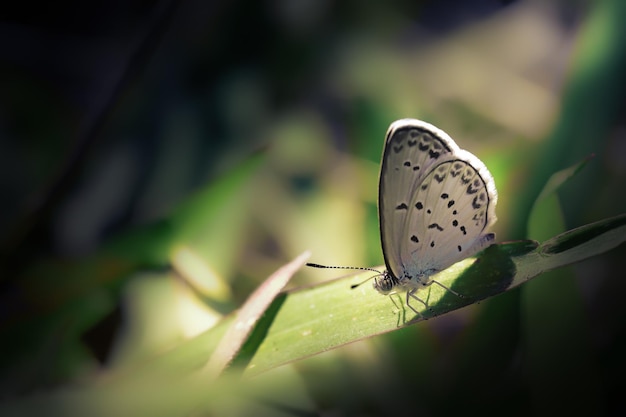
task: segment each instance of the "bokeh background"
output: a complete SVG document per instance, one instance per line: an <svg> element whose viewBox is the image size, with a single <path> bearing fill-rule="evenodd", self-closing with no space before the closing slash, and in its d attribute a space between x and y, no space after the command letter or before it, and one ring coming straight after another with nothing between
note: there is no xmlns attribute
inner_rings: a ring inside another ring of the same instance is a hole
<svg viewBox="0 0 626 417"><path fill-rule="evenodd" d="M626 212L626 47L626 8L621 0L581 1L426 0L373 2L319 0L213 1L152 1L65 2L46 6L16 5L0 18L0 169L1 327L2 331L0 399L7 402L93 378L110 369L154 356L205 331L238 305L274 270L304 250L312 250L314 262L336 265L373 266L382 264L376 211L378 169L385 131L392 121L406 116L427 120L448 132L460 146L479 156L493 173L500 194L496 231L499 241L550 237L528 234L528 214L537 195L552 173L596 155L560 192L562 217L544 220L565 230ZM294 409L281 407L279 402L262 403L267 415L305 412L332 415L443 415L471 410L512 415L575 411L609 415L624 410L617 378L626 372L624 296L624 247L541 278L521 288L460 311L289 365ZM313 285L340 275L318 270L302 270L290 286ZM183 273L196 264L206 280L195 281Z"/></svg>

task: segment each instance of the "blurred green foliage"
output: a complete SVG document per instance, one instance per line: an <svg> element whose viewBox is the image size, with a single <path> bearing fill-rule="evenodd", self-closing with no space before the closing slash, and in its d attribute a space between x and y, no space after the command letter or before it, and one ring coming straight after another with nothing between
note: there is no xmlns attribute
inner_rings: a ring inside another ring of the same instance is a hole
<svg viewBox="0 0 626 417"><path fill-rule="evenodd" d="M382 264L376 210L378 166L387 125L402 116L424 119L446 130L461 146L480 157L494 175L499 193L497 241L531 238L544 240L562 231L626 212L626 145L623 119L626 3L622 1L572 2L519 0L508 4L472 1L459 4L431 1L379 3L295 1L131 4L135 7L97 4L94 15L73 4L39 20L25 12L0 23L7 40L0 51L0 158L3 204L0 219L2 337L0 391L4 412L39 413L44 406L49 415L173 415L208 410L217 415L332 413L340 415L440 415L463 412L518 415L581 412L606 415L622 406L618 380L626 369L623 304L625 247L545 275L518 289L443 316L289 364L247 380L208 384L190 371L202 366L229 322L227 317L271 272L307 248L324 264L370 266ZM551 175L593 154L594 158L530 216L536 200ZM293 287L318 284L333 277L326 271L304 270L293 279ZM133 399L160 393L149 409L124 409ZM160 378L161 366L180 377L175 387Z"/></svg>

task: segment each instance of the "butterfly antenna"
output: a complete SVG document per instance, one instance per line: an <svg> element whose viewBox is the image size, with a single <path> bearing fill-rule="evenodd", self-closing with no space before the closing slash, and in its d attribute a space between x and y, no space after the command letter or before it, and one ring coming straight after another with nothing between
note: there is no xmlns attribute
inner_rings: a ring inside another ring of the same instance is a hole
<svg viewBox="0 0 626 417"><path fill-rule="evenodd" d="M351 285L351 289L355 288L375 277L384 274L384 273L378 270L372 268L364 267L355 267L347 266L349 267L341 266L332 266L324 265L313 263L307 263L306 266L323 269L344 269L359 270L376 272L379 275L372 276L361 282L356 284Z"/></svg>

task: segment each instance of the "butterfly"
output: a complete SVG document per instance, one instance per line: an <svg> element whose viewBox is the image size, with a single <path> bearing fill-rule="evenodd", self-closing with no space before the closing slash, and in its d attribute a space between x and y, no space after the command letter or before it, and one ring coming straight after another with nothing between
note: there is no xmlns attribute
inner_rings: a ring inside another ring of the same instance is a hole
<svg viewBox="0 0 626 417"><path fill-rule="evenodd" d="M459 148L452 138L442 130L424 121L413 119L401 119L392 123L387 131L380 171L378 209L381 243L386 269L374 278L373 287L384 295L406 291L406 303L414 312L421 314L408 302L412 298L429 307L415 294L419 289L435 283L457 295L462 296L431 278L435 274L487 247L495 240L495 234L487 231L496 221L497 192L493 177L482 161L468 151ZM307 264L316 267L326 267L318 264Z"/></svg>

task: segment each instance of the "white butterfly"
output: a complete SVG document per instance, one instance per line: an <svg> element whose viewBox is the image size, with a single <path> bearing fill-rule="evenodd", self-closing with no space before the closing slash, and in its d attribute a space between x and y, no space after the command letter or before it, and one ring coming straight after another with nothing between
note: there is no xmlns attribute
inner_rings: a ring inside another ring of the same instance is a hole
<svg viewBox="0 0 626 417"><path fill-rule="evenodd" d="M496 220L495 209L497 201L497 193L493 177L483 163L476 156L462 149L443 131L428 123L414 119L402 119L392 123L388 129L382 160L379 183L379 220L382 248L387 270L374 281L374 287L383 294L407 290L407 306L410 296L426 304L414 295L417 290L434 282L430 277L434 274L469 256L473 255L493 242L495 234L485 232Z"/></svg>
<svg viewBox="0 0 626 417"><path fill-rule="evenodd" d="M387 269L374 279L374 288L384 294L406 291L406 304L419 315L420 313L409 304L410 297L427 306L425 302L415 295L418 289L436 283L447 290L459 295L444 285L431 279L432 275L476 253L494 241L496 235L486 231L496 220L495 209L497 201L497 193L493 177L483 163L476 156L460 148L445 132L430 124L416 119L401 119L392 123L387 132L380 173L378 209L382 248ZM316 267L326 267L318 264L307 264Z"/></svg>

